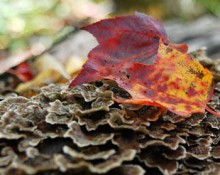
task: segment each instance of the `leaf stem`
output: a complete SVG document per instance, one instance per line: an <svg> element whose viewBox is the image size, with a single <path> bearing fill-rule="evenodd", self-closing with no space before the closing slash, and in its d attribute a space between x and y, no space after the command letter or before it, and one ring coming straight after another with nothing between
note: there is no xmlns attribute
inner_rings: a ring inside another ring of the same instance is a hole
<svg viewBox="0 0 220 175"><path fill-rule="evenodd" d="M212 114L217 116L220 117L220 113L218 113L206 105L205 108L206 110Z"/></svg>

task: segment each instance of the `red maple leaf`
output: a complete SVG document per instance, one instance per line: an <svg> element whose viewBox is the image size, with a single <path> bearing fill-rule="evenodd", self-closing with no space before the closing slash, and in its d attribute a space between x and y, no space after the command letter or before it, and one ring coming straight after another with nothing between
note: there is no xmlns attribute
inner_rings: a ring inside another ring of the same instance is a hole
<svg viewBox="0 0 220 175"><path fill-rule="evenodd" d="M167 109L177 114L184 116L188 116L193 113L202 112L206 109L216 115L218 115L206 106L212 84L212 76L211 72L203 67L198 61L194 60L187 54L188 46L185 44L169 44L164 28L157 20L149 16L140 13L136 13L132 16L119 17L112 19L103 20L97 23L82 28L90 32L97 38L99 45L92 50L88 56L88 60L83 67L77 78L71 82L70 87L80 84L98 80L105 78L115 80L120 87L128 91L133 97L127 100L115 99L117 102L125 103L157 106Z"/></svg>

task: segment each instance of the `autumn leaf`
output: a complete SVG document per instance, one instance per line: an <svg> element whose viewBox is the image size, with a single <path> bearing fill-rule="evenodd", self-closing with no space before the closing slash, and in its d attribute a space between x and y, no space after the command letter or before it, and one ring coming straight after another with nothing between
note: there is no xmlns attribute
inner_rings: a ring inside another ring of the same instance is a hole
<svg viewBox="0 0 220 175"><path fill-rule="evenodd" d="M7 72L12 74L19 78L22 82L27 82L31 80L32 78L33 80L34 74L31 68L27 62L24 62L20 64L14 69L16 70L11 69L7 71Z"/></svg>
<svg viewBox="0 0 220 175"><path fill-rule="evenodd" d="M151 17L137 12L134 16L120 17L101 21L83 28L87 30L93 34L97 38L99 45L90 52L88 56L88 60L83 67L77 78L71 82L70 87L80 84L107 78L116 81L120 87L131 93L132 99L114 99L121 103L158 106L164 109L167 109L177 114L184 116L188 116L194 113L204 113L206 109L213 113L214 112L205 105L210 96L213 78L211 72L203 67L198 61L194 60L187 54L188 46L185 44L169 44L165 31L159 22Z"/></svg>

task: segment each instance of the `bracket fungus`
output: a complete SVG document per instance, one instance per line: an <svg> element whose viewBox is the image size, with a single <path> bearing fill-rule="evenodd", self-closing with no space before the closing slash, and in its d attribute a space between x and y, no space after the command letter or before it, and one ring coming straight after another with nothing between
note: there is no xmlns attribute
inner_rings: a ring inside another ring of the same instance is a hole
<svg viewBox="0 0 220 175"><path fill-rule="evenodd" d="M159 110L156 108L151 108L146 106L141 108L131 108L126 105L114 101L114 95L120 96L121 89L116 84L109 81L103 81L102 85L96 85L96 83L79 85L72 88L65 86L51 85L43 87L38 95L29 98L7 94L0 102L0 143L1 147L0 166L0 174L10 175L19 174L46 174L84 174L93 175L98 174L109 175L113 173L120 175L144 175L145 173L158 174L210 174L216 172L219 166L220 152L219 146L220 142L220 119L208 112L204 114L194 114L188 118L169 112L160 116L155 118L149 117ZM214 90L214 95L209 104L213 109L218 110L220 106L215 97L220 97L220 91L217 85ZM214 76L216 84L220 83L218 76ZM214 69L216 65L214 61L209 66ZM125 97L123 92L121 97L129 99L129 96Z"/></svg>

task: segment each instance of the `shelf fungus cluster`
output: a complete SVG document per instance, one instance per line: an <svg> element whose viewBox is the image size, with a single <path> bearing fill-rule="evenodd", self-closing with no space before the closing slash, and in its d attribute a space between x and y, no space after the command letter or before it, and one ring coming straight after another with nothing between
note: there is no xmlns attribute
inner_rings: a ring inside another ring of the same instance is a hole
<svg viewBox="0 0 220 175"><path fill-rule="evenodd" d="M125 98L129 98L129 94L109 81L104 81L91 84L85 84L70 88L63 86L51 85L43 87L38 95L28 98L16 95L2 95L0 103L0 174L9 175L21 175L26 174L49 175L67 174L82 175L93 175L97 174L108 175L115 174L119 175L172 174L210 174L218 171L220 159L220 118L217 117L207 112L204 114L194 114L187 118L168 112L164 114L156 115L160 110L156 107L145 106L138 108L127 106L114 102L113 97L118 96ZM200 61L213 70L216 83L213 99L207 104L218 112L220 105L219 106L220 87L218 82L220 73L213 61Z"/></svg>

